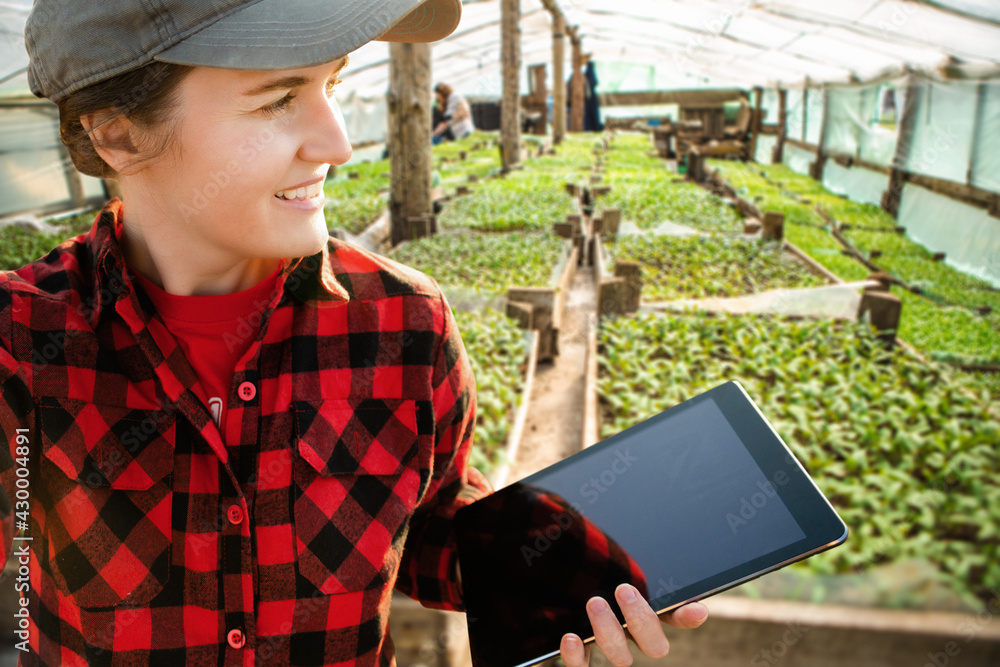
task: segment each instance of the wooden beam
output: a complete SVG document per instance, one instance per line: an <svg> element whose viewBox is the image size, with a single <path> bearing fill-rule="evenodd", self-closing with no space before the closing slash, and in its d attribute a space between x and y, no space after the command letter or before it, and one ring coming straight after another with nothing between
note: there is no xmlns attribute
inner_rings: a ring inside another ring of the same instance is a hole
<svg viewBox="0 0 1000 667"><path fill-rule="evenodd" d="M799 120L799 139L804 142L807 137L807 133L809 90L809 78L806 76L805 84L802 90L801 103L801 117Z"/></svg>
<svg viewBox="0 0 1000 667"><path fill-rule="evenodd" d="M735 89L705 90L684 90L607 93L599 95L599 101L602 106L638 106L672 104L676 104L684 108L714 108L721 107L726 103L739 101L745 94L744 90Z"/></svg>
<svg viewBox="0 0 1000 667"><path fill-rule="evenodd" d="M580 40L574 40L572 52L572 81L570 132L582 132L584 128L584 107L585 99L583 73L583 55Z"/></svg>
<svg viewBox="0 0 1000 667"><path fill-rule="evenodd" d="M753 89L756 97L754 118L749 153L749 158L751 162L756 161L756 151L758 143L758 138L763 124L762 113L762 103L763 91L762 87L758 86Z"/></svg>
<svg viewBox="0 0 1000 667"><path fill-rule="evenodd" d="M830 156L830 158L845 168L859 167L892 177L893 172L898 174L898 184L895 188L900 191L905 183L910 183L955 200L975 207L996 210L1000 210L1000 194L965 184L929 176L911 173L901 169L879 165L864 160L856 159L845 156ZM811 151L816 147L804 143L801 147Z"/></svg>
<svg viewBox="0 0 1000 667"><path fill-rule="evenodd" d="M772 163L779 164L783 162L783 156L785 137L787 133L787 90L779 88L778 92L779 100L778 123L777 141L772 154Z"/></svg>
<svg viewBox="0 0 1000 667"><path fill-rule="evenodd" d="M519 0L502 0L501 11L502 37L501 60L503 75L503 95L501 123L503 170L505 173L520 162L521 146L521 110L519 84L520 80L521 58L520 5Z"/></svg>
<svg viewBox="0 0 1000 667"><path fill-rule="evenodd" d="M431 185L433 164L431 146L432 123L431 92L431 48L429 44L390 43L390 75L388 144L391 161L392 184L390 197L391 241L394 245L411 238L410 219L432 214Z"/></svg>
<svg viewBox="0 0 1000 667"><path fill-rule="evenodd" d="M561 13L554 16L553 29L553 141L555 145L561 144L566 132L566 90L565 67L565 41L566 23Z"/></svg>
<svg viewBox="0 0 1000 667"><path fill-rule="evenodd" d="M822 182L826 158L824 147L828 136L830 109L830 93L829 89L824 87L821 91L823 106L823 119L821 125L820 136L816 158L810 168L810 176L817 181Z"/></svg>
<svg viewBox="0 0 1000 667"><path fill-rule="evenodd" d="M974 172L975 166L981 151L981 147L984 142L980 140L980 133L986 131L982 123L984 107L986 95L986 83L981 83L977 86L976 101L976 105L974 119L974 127L971 138L971 145L969 162L967 173L966 183L971 186L973 185Z"/></svg>
<svg viewBox="0 0 1000 667"><path fill-rule="evenodd" d="M819 150L818 146L813 145L801 140L790 138L786 138L785 143L794 147L808 151L817 154Z"/></svg>
<svg viewBox="0 0 1000 667"><path fill-rule="evenodd" d="M892 164L888 188L883 194L881 204L882 208L896 218L898 217L902 191L906 177L906 167L912 146L919 102L924 93L924 86L916 82L915 78L911 75L907 88L905 103L901 111L896 149Z"/></svg>
<svg viewBox="0 0 1000 667"><path fill-rule="evenodd" d="M879 165L863 160L841 155L836 155L827 157L845 168L859 167L874 171L887 176L891 175L892 168L890 167Z"/></svg>
<svg viewBox="0 0 1000 667"><path fill-rule="evenodd" d="M554 21L558 20L562 20L564 27L563 33L571 37L572 41L577 42L580 40L578 26L574 25L568 27L565 14L557 1L558 0L541 0L541 3L544 7L552 16Z"/></svg>
<svg viewBox="0 0 1000 667"><path fill-rule="evenodd" d="M942 179L906 172L903 176L903 182L909 182L934 192L976 207L989 209L993 211L1000 210L1000 194L972 186Z"/></svg>

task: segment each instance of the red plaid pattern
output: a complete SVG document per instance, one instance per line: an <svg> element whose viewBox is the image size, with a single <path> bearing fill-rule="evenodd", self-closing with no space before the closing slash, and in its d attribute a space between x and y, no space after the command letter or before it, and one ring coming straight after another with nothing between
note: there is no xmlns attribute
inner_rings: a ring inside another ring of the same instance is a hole
<svg viewBox="0 0 1000 667"><path fill-rule="evenodd" d="M0 274L0 430L10 446L0 449L0 508L4 538L0 557L8 558L15 529L17 467L29 466L30 519L18 545L30 544L29 645L21 665L168 665L393 665L393 648L387 634L387 617L393 586L431 607L462 610L453 578L456 554L451 519L458 508L490 492L487 480L467 464L475 420L475 383L448 304L434 281L415 270L333 239L319 255L286 262L256 333L245 365L236 367L228 405L242 423L242 442L224 444L213 427L211 414L194 393L195 375L147 296L129 277L119 244L123 204L115 198L100 212L90 232L60 245L46 257L17 271ZM15 429L27 429L30 455L19 459ZM256 392L238 392L248 382Z"/></svg>

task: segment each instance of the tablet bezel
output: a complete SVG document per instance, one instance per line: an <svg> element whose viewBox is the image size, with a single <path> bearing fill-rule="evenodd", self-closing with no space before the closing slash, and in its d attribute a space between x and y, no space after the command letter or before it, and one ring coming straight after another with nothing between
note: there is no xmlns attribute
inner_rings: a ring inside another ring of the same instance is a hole
<svg viewBox="0 0 1000 667"><path fill-rule="evenodd" d="M730 381L649 418L584 450L514 483L529 485L613 447L620 446L640 431L659 426L661 422L703 401L714 401L750 455L803 532L804 538L690 585L649 600L651 606L657 614L665 614L682 605L708 597L843 543L847 538L848 528L783 440L739 383ZM475 503L456 512L455 527L459 537L459 561L464 582L470 581L469 577L476 568L466 566L462 557L463 525L475 526ZM558 650L525 662L503 667L526 667L558 655ZM470 614L489 602L474 600L465 601ZM470 641L475 642L473 628L470 624ZM593 642L594 636L584 638L585 643Z"/></svg>

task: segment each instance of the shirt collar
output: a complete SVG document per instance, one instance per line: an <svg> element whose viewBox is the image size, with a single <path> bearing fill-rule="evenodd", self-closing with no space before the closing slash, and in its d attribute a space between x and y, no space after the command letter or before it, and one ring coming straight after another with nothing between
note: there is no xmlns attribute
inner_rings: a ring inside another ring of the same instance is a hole
<svg viewBox="0 0 1000 667"><path fill-rule="evenodd" d="M116 196L101 210L86 238L96 276L93 292L90 297L92 306L92 323L98 322L105 307L114 309L116 302L132 293L131 281L127 277L126 265L120 242L123 229L123 219L124 203ZM347 291L337 280L330 262L330 244L327 243L321 252L309 257L282 260L283 265L278 277L277 287L303 301L333 304L348 301L350 297Z"/></svg>

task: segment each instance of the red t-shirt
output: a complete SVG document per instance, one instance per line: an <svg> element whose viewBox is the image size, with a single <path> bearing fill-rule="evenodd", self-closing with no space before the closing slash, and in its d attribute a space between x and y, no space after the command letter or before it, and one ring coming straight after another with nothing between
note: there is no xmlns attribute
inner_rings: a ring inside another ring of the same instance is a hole
<svg viewBox="0 0 1000 667"><path fill-rule="evenodd" d="M130 273L149 296L167 327L174 336L199 380L199 384L194 387L210 410L224 442L228 445L238 444L240 439L240 425L237 419L230 425L225 420L226 397L232 394L230 389L237 364L249 348L259 329L261 320L260 315L270 302L277 284L278 270L256 286L242 292L210 296L179 296L168 293L130 267Z"/></svg>

